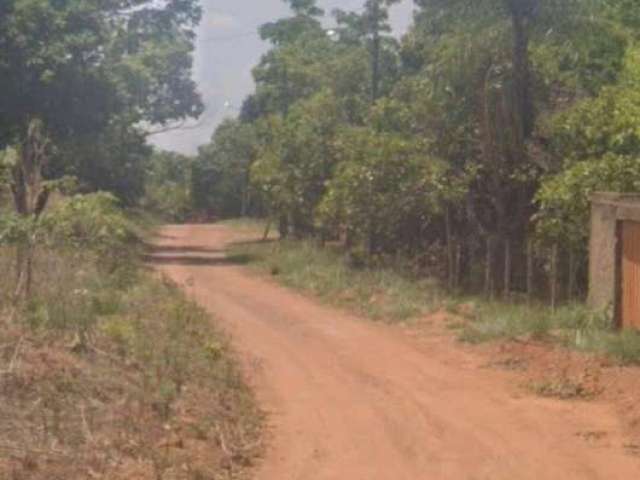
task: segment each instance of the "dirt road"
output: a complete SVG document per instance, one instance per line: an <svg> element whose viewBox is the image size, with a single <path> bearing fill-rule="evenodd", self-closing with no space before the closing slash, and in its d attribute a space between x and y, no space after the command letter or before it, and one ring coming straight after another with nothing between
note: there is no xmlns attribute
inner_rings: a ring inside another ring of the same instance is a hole
<svg viewBox="0 0 640 480"><path fill-rule="evenodd" d="M630 480L640 478L640 459L625 453L621 422L607 405L595 402L578 402L543 399L524 393L507 378L507 373L485 368L475 354L443 336L418 342L398 329L372 323L319 304L256 275L224 258L225 246L241 235L223 226L167 226L159 237L156 261L159 267L212 312L232 336L265 410L269 413L270 429L267 452L255 476L259 480L563 480L577 479Z"/></svg>

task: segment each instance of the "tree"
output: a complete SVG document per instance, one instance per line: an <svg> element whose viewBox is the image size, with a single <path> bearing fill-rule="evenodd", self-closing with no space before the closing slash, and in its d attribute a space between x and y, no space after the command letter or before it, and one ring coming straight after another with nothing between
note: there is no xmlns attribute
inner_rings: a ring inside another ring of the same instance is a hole
<svg viewBox="0 0 640 480"><path fill-rule="evenodd" d="M370 96L371 102L375 103L381 96L381 85L385 73L395 70L394 66L396 41L387 35L391 30L389 23L389 14L388 10L390 6L399 2L399 0L366 0L363 13L346 12L338 9L334 12L338 25L338 32L342 41L356 45L364 43L369 52L371 77ZM383 61L385 61L386 72L383 72Z"/></svg>
<svg viewBox="0 0 640 480"><path fill-rule="evenodd" d="M252 198L249 179L250 169L257 156L258 143L256 129L252 124L235 120L226 120L216 129L209 144L201 147L193 166L194 172L192 185L194 208L198 211L213 216L226 218L241 216L246 216L259 206L256 199Z"/></svg>
<svg viewBox="0 0 640 480"><path fill-rule="evenodd" d="M193 218L194 210L192 195L193 169L194 159L176 153L155 151L145 163L146 175L144 189L143 207L148 210L171 222L182 222Z"/></svg>
<svg viewBox="0 0 640 480"><path fill-rule="evenodd" d="M630 173L639 150L633 81L634 54L640 23L640 8L628 0L420 0L412 26L399 43L388 34L388 9L395 1L366 0L362 12L335 11L336 32L328 37L323 31L319 11L313 2L296 3L292 16L271 23L263 31L274 45L254 71L257 89L244 103L240 121L254 126L255 161L250 169L252 183L264 199L271 215L280 217L283 237L291 230L299 236L316 235L323 239L347 232L347 249L363 249L370 259L402 253L418 257L426 251L441 253L438 271L447 276L449 288L458 288L460 278L470 278L465 287L483 287L488 294L533 291L536 270L542 278L545 250L577 252L583 249L587 192L602 185L628 190L636 188L636 176ZM592 172L600 178L580 179ZM566 225L566 236L556 231Z"/></svg>
<svg viewBox="0 0 640 480"><path fill-rule="evenodd" d="M46 206L52 184L45 177L55 153L72 144L94 141L117 121L129 127L142 123L165 124L171 121L199 115L203 107L190 77L193 28L200 18L200 10L196 0L168 0L162 4L149 0L89 0L81 2L44 0L6 0L0 20L0 50L5 53L0 61L0 87L3 93L0 103L1 146L14 145L18 156L11 168L11 189L16 213L22 216L38 218ZM16 284L29 286L20 279L30 275L31 245L25 245L19 255L21 277Z"/></svg>
<svg viewBox="0 0 640 480"><path fill-rule="evenodd" d="M252 181L260 187L266 196L272 216L287 217L296 236L304 236L317 233L313 213L325 192L327 183L331 177L337 160L333 141L345 124L346 116L333 94L328 90L322 90L312 97L295 104L286 118L273 117L263 125L269 129L268 137L260 150L255 164L252 168ZM322 228L319 233L323 235Z"/></svg>
<svg viewBox="0 0 640 480"><path fill-rule="evenodd" d="M163 124L173 120L198 115L202 107L190 76L193 27L200 17L200 11L195 0L171 0L162 6L147 0L125 1L120 0L76 2L40 0L11 0L3 7L5 11L0 26L0 45L6 54L1 65L3 95L1 105L4 143L17 145L19 160L14 168L13 185L16 208L20 214L38 214L36 199L24 204L23 197L38 198L46 205L47 186L36 180L48 166L53 148L72 141L77 142L99 136L117 116L129 126L142 122Z"/></svg>

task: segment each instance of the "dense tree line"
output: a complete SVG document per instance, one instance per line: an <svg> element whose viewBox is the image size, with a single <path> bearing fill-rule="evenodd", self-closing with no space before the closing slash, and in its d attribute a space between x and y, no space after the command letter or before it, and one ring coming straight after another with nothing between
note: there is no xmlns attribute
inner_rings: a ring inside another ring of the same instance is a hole
<svg viewBox="0 0 640 480"><path fill-rule="evenodd" d="M54 191L84 193L101 190L111 192L126 204L134 204L144 195L146 166L152 151L147 143L148 133L158 126L169 127L173 122L199 116L203 105L191 78L194 29L202 15L198 0L3 0L0 4L0 191L0 215L13 214L34 228ZM29 274L31 253L37 238L35 234L25 236L18 247L18 290Z"/></svg>
<svg viewBox="0 0 640 480"><path fill-rule="evenodd" d="M224 170L237 205L251 197L279 224L281 236L314 237L321 242L342 237L354 257L366 262L402 254L415 259L416 267L443 276L451 288L484 289L488 294L539 293L572 296L584 288L589 194L596 190L637 191L640 187L640 112L640 49L640 6L629 0L415 0L416 10L410 30L399 40L390 35L388 12L394 1L368 0L356 12L334 11L335 29L323 29L325 13L311 0L287 0L292 15L264 25L259 34L273 46L254 69L255 92L246 99L239 119L225 123L201 152L197 162Z"/></svg>

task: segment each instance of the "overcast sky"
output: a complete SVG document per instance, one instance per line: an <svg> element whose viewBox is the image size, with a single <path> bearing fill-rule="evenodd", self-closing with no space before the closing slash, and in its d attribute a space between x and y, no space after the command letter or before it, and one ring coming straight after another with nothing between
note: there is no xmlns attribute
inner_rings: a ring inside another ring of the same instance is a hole
<svg viewBox="0 0 640 480"><path fill-rule="evenodd" d="M197 128L174 131L152 137L152 142L162 149L173 150L188 154L196 153L198 146L208 142L215 128L225 117L235 115L244 98L253 91L251 70L269 46L260 40L257 31L259 25L287 15L288 10L283 0L201 0L204 8L204 14L198 33L194 75L206 107L206 111L197 123ZM401 4L392 8L392 23L397 34L405 31L411 20L412 0L404 0ZM335 8L350 10L360 9L365 0L319 0L318 4L329 12Z"/></svg>

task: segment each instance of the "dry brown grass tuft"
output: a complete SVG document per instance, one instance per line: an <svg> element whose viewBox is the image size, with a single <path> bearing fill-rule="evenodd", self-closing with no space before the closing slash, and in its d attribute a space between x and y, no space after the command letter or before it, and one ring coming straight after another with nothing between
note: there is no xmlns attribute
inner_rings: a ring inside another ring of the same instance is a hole
<svg viewBox="0 0 640 480"><path fill-rule="evenodd" d="M207 315L170 284L129 266L118 272L102 272L94 259L66 252L41 252L37 266L37 283L33 299L10 321L7 300L0 301L3 313L0 317L0 478L9 480L134 479L144 480L244 478L261 449L260 440L262 417L237 368L225 338L216 331ZM11 277L9 253L0 254L0 262L7 268L2 292Z"/></svg>

